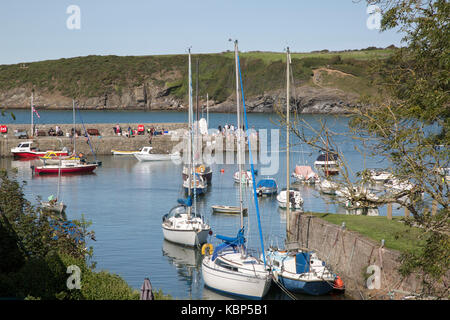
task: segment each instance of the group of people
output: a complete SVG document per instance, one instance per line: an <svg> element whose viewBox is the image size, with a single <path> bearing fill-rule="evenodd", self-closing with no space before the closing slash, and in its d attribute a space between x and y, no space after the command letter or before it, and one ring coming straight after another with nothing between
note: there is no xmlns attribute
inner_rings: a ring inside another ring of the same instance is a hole
<svg viewBox="0 0 450 320"><path fill-rule="evenodd" d="M59 126L56 126L55 129L51 128L49 129L48 134L50 136L63 136L64 134L62 130L61 130ZM37 132L38 131L36 127L35 131L36 129L36 136L38 135Z"/></svg>
<svg viewBox="0 0 450 320"><path fill-rule="evenodd" d="M220 124L218 127L218 134L221 134L225 136L231 135L235 135L239 132L238 131L244 132L243 136L246 137L248 133L246 132L245 131L245 125L242 125L242 129L240 130L232 124L226 124L222 127ZM249 132L249 134L258 134L253 125L252 128L248 130Z"/></svg>

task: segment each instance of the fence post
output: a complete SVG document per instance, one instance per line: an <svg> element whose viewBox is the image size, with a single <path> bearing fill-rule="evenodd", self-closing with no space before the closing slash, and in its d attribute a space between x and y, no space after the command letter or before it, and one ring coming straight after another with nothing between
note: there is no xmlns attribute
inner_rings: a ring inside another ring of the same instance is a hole
<svg viewBox="0 0 450 320"><path fill-rule="evenodd" d="M388 203L387 206L387 218L388 220L392 220L392 203Z"/></svg>
<svg viewBox="0 0 450 320"><path fill-rule="evenodd" d="M437 212L437 201L435 200L433 200L432 205L432 215L435 216Z"/></svg>

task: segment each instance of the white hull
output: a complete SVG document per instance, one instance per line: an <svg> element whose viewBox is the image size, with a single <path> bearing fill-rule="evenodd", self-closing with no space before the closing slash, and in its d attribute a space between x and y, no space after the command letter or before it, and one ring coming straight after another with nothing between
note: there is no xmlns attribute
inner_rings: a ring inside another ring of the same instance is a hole
<svg viewBox="0 0 450 320"><path fill-rule="evenodd" d="M207 238L209 233L209 229L198 232L193 230L184 230L168 229L163 226L163 231L164 239L171 242L187 246L193 247L198 246L202 244L207 242Z"/></svg>
<svg viewBox="0 0 450 320"><path fill-rule="evenodd" d="M225 293L239 296L250 299L260 299L266 295L270 287L272 279L270 273L264 270L257 272L251 269L247 269L239 268L238 271L231 271L224 268L218 267L216 263L212 261L210 256L205 256L202 263L202 275L206 286L215 290ZM233 255L241 255L237 253Z"/></svg>
<svg viewBox="0 0 450 320"><path fill-rule="evenodd" d="M144 154L134 153L133 155L140 161L162 161L177 160L181 159L181 158L180 154Z"/></svg>
<svg viewBox="0 0 450 320"><path fill-rule="evenodd" d="M293 209L303 209L303 200L299 191L291 190L290 189L291 194L293 191L294 195L295 202L294 205L291 201L288 206ZM286 190L282 190L277 196L277 201L280 208L286 208Z"/></svg>

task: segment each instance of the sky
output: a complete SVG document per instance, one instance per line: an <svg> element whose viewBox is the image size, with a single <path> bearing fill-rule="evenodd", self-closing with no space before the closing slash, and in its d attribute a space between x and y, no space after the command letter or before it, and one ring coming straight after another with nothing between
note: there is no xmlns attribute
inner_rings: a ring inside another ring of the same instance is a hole
<svg viewBox="0 0 450 320"><path fill-rule="evenodd" d="M394 31L381 32L372 28L375 16L367 13L367 5L365 0L179 0L42 0L36 1L15 0L0 2L0 65L92 55L112 55L127 56L165 54L184 54L190 46L193 53L216 53L234 49L228 39L239 39L239 51L273 51L282 52L287 45L293 53L327 49L332 51L365 48L370 46L385 47L393 44L400 47L402 35ZM68 10L77 5L78 11Z"/></svg>

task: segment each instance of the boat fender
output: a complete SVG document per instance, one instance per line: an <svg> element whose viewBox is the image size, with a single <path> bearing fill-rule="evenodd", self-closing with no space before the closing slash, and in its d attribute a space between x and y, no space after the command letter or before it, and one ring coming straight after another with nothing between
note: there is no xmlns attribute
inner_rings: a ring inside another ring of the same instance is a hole
<svg viewBox="0 0 450 320"><path fill-rule="evenodd" d="M201 251L202 255L205 255L206 253L206 249L209 249L209 251L208 255L211 255L213 252L213 245L209 243L205 243L202 247Z"/></svg>
<svg viewBox="0 0 450 320"><path fill-rule="evenodd" d="M332 286L336 289L344 289L344 282L342 280L339 276L336 276L336 278L334 282L334 286Z"/></svg>

